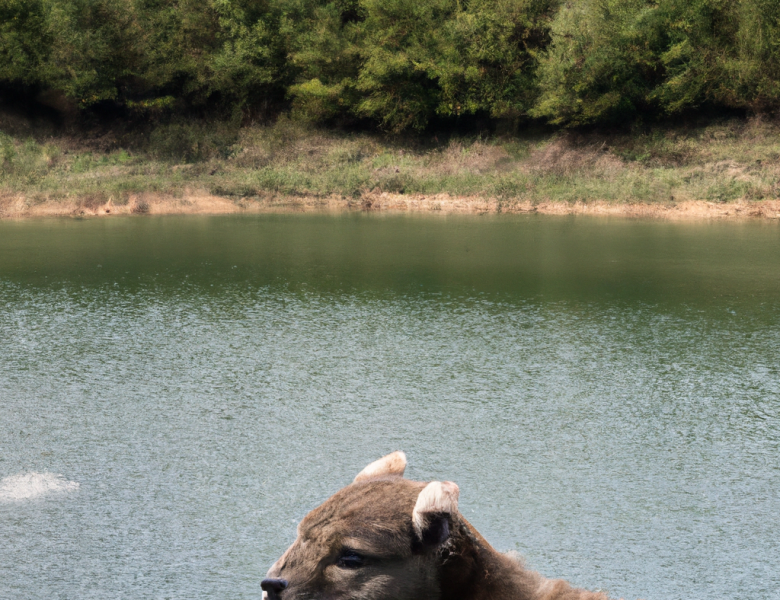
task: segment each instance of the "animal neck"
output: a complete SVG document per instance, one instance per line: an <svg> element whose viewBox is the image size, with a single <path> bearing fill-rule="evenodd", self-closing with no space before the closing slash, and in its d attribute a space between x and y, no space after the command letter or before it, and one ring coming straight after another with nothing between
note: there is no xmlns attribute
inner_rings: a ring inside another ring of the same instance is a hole
<svg viewBox="0 0 780 600"><path fill-rule="evenodd" d="M468 521L461 517L461 521L453 538L453 547L442 569L441 586L441 600L610 600L604 593L572 588L567 582L561 579L548 579L535 572L524 568L521 561L493 549Z"/></svg>
<svg viewBox="0 0 780 600"><path fill-rule="evenodd" d="M537 574L524 569L520 562L495 550L463 517L457 534L453 539L454 547L444 565L441 580L441 600L461 600L465 598L472 600L532 600L539 585Z"/></svg>

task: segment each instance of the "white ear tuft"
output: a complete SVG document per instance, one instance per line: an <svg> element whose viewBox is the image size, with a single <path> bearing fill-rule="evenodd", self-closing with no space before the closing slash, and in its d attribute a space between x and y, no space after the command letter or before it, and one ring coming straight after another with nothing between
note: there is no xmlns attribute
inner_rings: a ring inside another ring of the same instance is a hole
<svg viewBox="0 0 780 600"><path fill-rule="evenodd" d="M360 482L384 476L392 475L403 476L407 462L405 453L401 451L396 451L381 458L365 467L355 478L353 482Z"/></svg>
<svg viewBox="0 0 780 600"><path fill-rule="evenodd" d="M457 512L459 493L458 485L450 481L440 482L435 481L428 484L419 495L413 513L413 522L415 530L418 536L422 537L424 531L428 523L428 515L433 514L447 514L451 515Z"/></svg>

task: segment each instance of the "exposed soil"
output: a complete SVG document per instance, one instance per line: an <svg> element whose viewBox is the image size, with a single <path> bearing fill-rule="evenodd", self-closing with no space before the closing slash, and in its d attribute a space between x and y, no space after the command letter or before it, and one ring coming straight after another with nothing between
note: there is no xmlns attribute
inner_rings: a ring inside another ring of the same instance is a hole
<svg viewBox="0 0 780 600"><path fill-rule="evenodd" d="M81 216L108 217L116 215L213 214L278 212L345 211L422 212L449 214L467 214L530 213L564 215L595 215L667 219L780 218L780 200L720 203L701 201L686 201L663 203L614 203L601 201L572 203L551 201L535 203L510 201L493 198L459 197L442 194L425 196L387 193L368 194L356 199L335 195L327 197L305 196L273 196L235 200L203 193L195 192L178 196L148 193L132 195L125 204L115 204L110 200L104 203L95 203L88 198L32 203L23 196L0 196L0 218L20 218L66 216Z"/></svg>

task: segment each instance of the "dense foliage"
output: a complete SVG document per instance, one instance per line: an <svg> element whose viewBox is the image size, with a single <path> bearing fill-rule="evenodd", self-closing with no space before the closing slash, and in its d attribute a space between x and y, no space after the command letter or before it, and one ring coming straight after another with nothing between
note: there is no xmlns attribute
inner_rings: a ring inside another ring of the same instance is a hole
<svg viewBox="0 0 780 600"><path fill-rule="evenodd" d="M294 116L323 123L367 119L389 130L424 129L432 118L474 115L514 119L540 118L563 125L610 122L667 115L707 106L764 112L780 108L780 3L773 0L0 0L0 86L25 86L42 94L57 94L84 108L106 102L142 113L173 113L194 109L267 114L288 103Z"/></svg>
<svg viewBox="0 0 780 600"><path fill-rule="evenodd" d="M546 117L555 123L587 123L627 118L643 112L672 114L706 105L766 111L780 107L780 3L770 0L660 0L654 3L643 0L580 0L563 3L551 27L551 43L540 63L537 82L542 93L530 114Z"/></svg>

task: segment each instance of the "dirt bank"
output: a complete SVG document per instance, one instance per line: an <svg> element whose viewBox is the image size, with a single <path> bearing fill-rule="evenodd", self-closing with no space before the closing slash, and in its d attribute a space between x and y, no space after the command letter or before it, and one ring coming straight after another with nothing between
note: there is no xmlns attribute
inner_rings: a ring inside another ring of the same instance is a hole
<svg viewBox="0 0 780 600"><path fill-rule="evenodd" d="M413 195L382 193L365 195L356 199L334 195L329 197L299 196L294 197L278 196L237 200L201 193L190 193L179 196L145 193L130 196L129 200L121 205L110 201L97 203L88 198L69 198L58 201L30 202L21 195L0 197L0 218L26 218L60 216L108 216L134 214L200 214L329 211L425 212L445 214L516 214L529 213L563 215L594 215L670 219L691 219L756 218L780 219L780 200L769 200L746 202L717 203L702 201L685 201L665 203L615 203L599 201L569 203L552 201L535 203L500 200L495 198L461 197L446 195Z"/></svg>

